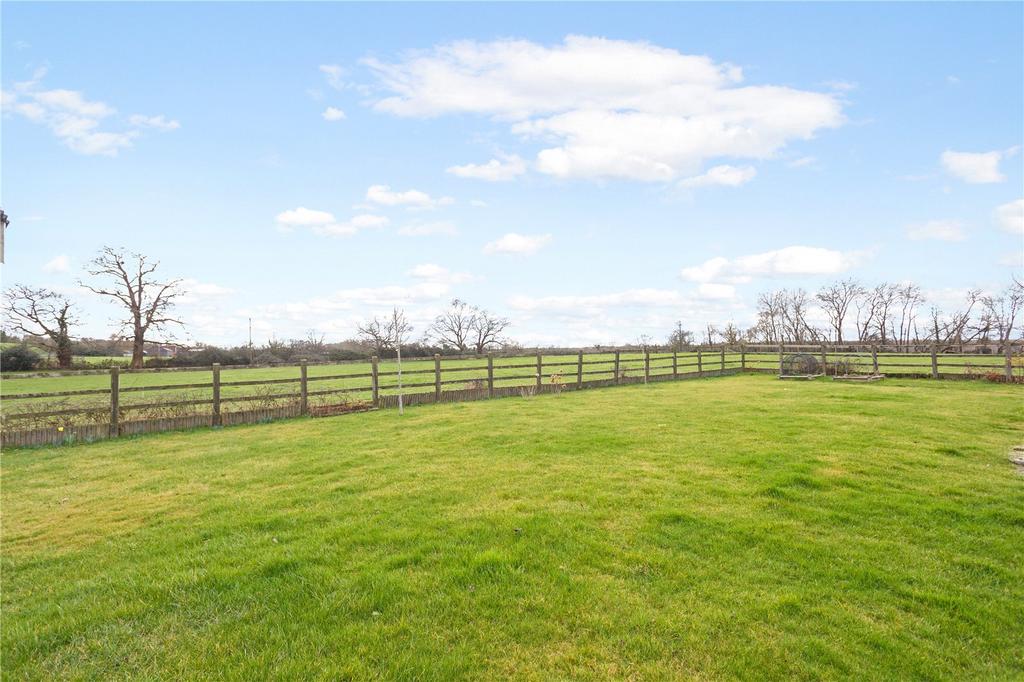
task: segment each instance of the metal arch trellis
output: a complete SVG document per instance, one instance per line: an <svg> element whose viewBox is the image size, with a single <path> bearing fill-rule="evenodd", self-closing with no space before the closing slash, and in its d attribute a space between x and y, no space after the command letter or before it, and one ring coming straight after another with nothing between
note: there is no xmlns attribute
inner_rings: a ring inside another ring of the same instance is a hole
<svg viewBox="0 0 1024 682"><path fill-rule="evenodd" d="M794 353L785 356L780 364L779 379L812 379L824 375L824 368L820 360L814 355L806 353Z"/></svg>
<svg viewBox="0 0 1024 682"><path fill-rule="evenodd" d="M846 354L837 358L833 364L833 374L832 379L836 381L874 381L882 379L884 375L877 373L874 368L872 358L854 354Z"/></svg>

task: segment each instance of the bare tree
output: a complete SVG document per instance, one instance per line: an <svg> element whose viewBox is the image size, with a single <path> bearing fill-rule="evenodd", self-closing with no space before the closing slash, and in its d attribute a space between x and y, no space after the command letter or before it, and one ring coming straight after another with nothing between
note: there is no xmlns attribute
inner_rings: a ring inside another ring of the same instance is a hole
<svg viewBox="0 0 1024 682"><path fill-rule="evenodd" d="M477 354L483 354L489 347L498 345L502 342L501 335L504 330L511 325L507 318L494 316L484 309L477 309L471 323L471 328L474 347Z"/></svg>
<svg viewBox="0 0 1024 682"><path fill-rule="evenodd" d="M388 320L375 317L361 324L357 328L357 335L360 341L373 347L376 355L381 356L385 350L391 350L392 346Z"/></svg>
<svg viewBox="0 0 1024 682"><path fill-rule="evenodd" d="M692 332L683 329L681 321L678 321L676 327L669 336L668 343L671 348L676 351L681 351L686 347L693 343L694 336Z"/></svg>
<svg viewBox="0 0 1024 682"><path fill-rule="evenodd" d="M401 356L401 348L404 340L411 334L413 327L408 322L403 310L395 307L387 320L386 331L389 341L396 350L397 356L397 373L398 407L400 416L404 412L402 389Z"/></svg>
<svg viewBox="0 0 1024 682"><path fill-rule="evenodd" d="M735 345L739 343L742 335L740 329L733 323L729 321L719 332L720 336L725 344L730 345Z"/></svg>
<svg viewBox="0 0 1024 682"><path fill-rule="evenodd" d="M1024 283L1014 277L1006 288L997 295L987 295L980 298L982 308L980 324L985 331L985 338L994 333L1001 347L1007 350L1020 314L1024 308Z"/></svg>
<svg viewBox="0 0 1024 682"><path fill-rule="evenodd" d="M53 347L60 368L70 368L72 363L72 350L69 332L70 327L78 323L78 319L72 310L73 304L65 295L43 288L34 288L23 285L16 285L5 292L4 309L6 320L13 330L26 334L48 338Z"/></svg>
<svg viewBox="0 0 1024 682"><path fill-rule="evenodd" d="M850 306L865 293L863 288L855 279L846 279L834 283L819 290L816 296L826 314L835 333L835 339L838 344L843 344L843 329Z"/></svg>
<svg viewBox="0 0 1024 682"><path fill-rule="evenodd" d="M960 346L964 343L973 340L977 333L971 326L974 309L981 297L981 291L975 289L967 292L965 307L955 311L946 317L937 306L932 306L929 311L929 317L927 338L944 345L954 344Z"/></svg>
<svg viewBox="0 0 1024 682"><path fill-rule="evenodd" d="M468 349L478 312L476 308L457 298L452 300L448 309L436 318L427 331L427 337L433 339L444 347L452 347L463 353Z"/></svg>
<svg viewBox="0 0 1024 682"><path fill-rule="evenodd" d="M891 317L898 294L898 286L887 283L880 283L858 300L858 313L857 318L858 336L861 341L877 340L884 344L893 335L891 326L892 322Z"/></svg>
<svg viewBox="0 0 1024 682"><path fill-rule="evenodd" d="M170 324L182 325L182 321L170 315L177 299L185 293L181 286L182 280L159 281L154 275L159 266L159 261L151 261L147 256L118 248L104 247L98 256L91 261L86 271L92 276L107 280L104 284L94 286L80 282L81 286L95 293L112 298L125 308L128 313L122 323L122 331L129 332L132 342L131 368L142 368L144 359L144 349L148 333L167 330Z"/></svg>
<svg viewBox="0 0 1024 682"><path fill-rule="evenodd" d="M912 283L909 283L897 288L897 296L900 306L900 324L898 332L898 344L906 347L910 345L911 338L917 336L917 328L916 321L917 309L925 300L921 292L920 287Z"/></svg>

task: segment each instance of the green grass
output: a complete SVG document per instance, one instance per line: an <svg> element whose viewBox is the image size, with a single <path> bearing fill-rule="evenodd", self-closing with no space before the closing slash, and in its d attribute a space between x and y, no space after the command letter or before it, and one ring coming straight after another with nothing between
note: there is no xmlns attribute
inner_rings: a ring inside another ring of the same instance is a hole
<svg viewBox="0 0 1024 682"><path fill-rule="evenodd" d="M887 381L868 385L778 381L768 376L743 376L412 408L401 418L393 411L153 436L69 447L5 452L0 464L3 538L2 655L5 678L23 678L604 679L720 678L1005 679L1024 677L1024 478L1006 462L1009 447L1024 442L1024 396L1019 387L978 382Z"/></svg>

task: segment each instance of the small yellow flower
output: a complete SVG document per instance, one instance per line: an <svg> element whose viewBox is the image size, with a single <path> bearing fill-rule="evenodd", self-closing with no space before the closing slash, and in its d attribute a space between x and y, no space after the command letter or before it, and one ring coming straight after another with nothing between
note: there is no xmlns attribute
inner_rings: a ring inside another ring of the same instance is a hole
<svg viewBox="0 0 1024 682"><path fill-rule="evenodd" d="M63 432L64 430L64 426L60 426L56 428L59 432Z"/></svg>

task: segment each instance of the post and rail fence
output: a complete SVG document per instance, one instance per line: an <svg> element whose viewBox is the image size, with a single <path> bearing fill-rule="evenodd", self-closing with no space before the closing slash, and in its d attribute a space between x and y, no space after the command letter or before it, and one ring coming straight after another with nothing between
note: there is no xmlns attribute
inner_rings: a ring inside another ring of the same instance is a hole
<svg viewBox="0 0 1024 682"><path fill-rule="evenodd" d="M340 373L334 365L307 363L261 370L274 375L258 378L235 378L262 372L257 368L230 368L225 381L219 364L182 374L186 381L155 383L162 371L109 369L109 386L58 391L9 392L11 385L25 380L8 378L4 383L2 445L6 447L53 444L74 440L91 440L165 430L250 423L297 416L324 416L351 411L397 406L398 388L391 380L399 374L391 362L372 357L367 371ZM489 355L453 359L434 354L433 358L406 360L401 374L410 380L400 388L405 405L531 395L622 384L721 376L743 372L782 373L784 363L793 353L814 356L824 368L860 364L865 372L896 377L944 379L985 377L1024 381L1024 344L1013 343L994 351L970 353L931 346L911 353L875 345L773 345L704 346L675 350L579 350L572 354ZM208 372L206 381L190 381L195 376ZM49 377L39 382L57 383L61 377ZM136 379L135 385L125 385L128 378ZM156 394L169 399L153 400Z"/></svg>

